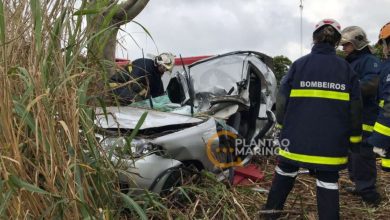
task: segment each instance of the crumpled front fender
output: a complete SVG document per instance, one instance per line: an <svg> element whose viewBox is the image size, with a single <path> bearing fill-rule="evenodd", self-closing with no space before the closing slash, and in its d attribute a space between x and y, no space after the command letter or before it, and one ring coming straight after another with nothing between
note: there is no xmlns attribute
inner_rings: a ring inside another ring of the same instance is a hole
<svg viewBox="0 0 390 220"><path fill-rule="evenodd" d="M129 165L136 165L127 169L127 172L120 173L119 177L120 181L124 183L128 183L130 187L135 187L144 189L148 189L159 194L166 180L170 173L166 171L171 169L183 165L180 161L172 159L162 157L155 154L151 154L142 158L136 159L134 163L129 161Z"/></svg>

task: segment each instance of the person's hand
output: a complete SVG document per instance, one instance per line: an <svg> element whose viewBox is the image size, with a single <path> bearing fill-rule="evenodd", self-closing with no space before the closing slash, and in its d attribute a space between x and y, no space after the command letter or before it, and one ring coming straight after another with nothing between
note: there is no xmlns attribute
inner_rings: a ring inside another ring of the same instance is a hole
<svg viewBox="0 0 390 220"><path fill-rule="evenodd" d="M387 152L386 151L385 149L377 147L374 146L373 148L373 152L381 157L385 157Z"/></svg>

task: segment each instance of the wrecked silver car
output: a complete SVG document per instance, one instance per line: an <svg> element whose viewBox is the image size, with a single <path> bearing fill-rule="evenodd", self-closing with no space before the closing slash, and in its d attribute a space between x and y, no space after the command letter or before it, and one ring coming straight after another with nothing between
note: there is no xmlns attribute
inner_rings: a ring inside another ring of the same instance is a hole
<svg viewBox="0 0 390 220"><path fill-rule="evenodd" d="M97 135L103 149L115 164L120 164L122 171L119 175L121 182L128 184L130 188L148 189L158 193L168 190L177 183L181 176L182 168L189 168L198 170L205 169L217 174L244 164L250 160L251 155L238 155L232 146L231 139L241 138L245 140L260 139L271 130L275 122L272 110L275 104L276 88L277 83L273 73L269 66L273 59L261 53L250 51L238 51L208 58L191 64L181 72L177 72L172 75L167 86L166 95L135 103L128 106L100 108L96 110L96 118L95 123L98 128ZM147 115L140 128L138 122L146 111Z"/></svg>

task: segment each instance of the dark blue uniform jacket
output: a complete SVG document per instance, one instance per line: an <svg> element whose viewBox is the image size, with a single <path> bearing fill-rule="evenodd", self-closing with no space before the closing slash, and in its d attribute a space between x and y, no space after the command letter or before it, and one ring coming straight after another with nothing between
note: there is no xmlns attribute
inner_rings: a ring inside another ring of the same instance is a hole
<svg viewBox="0 0 390 220"><path fill-rule="evenodd" d="M116 88L112 91L115 96L119 99L120 103L124 105L128 105L133 102L142 100L148 97L149 93L153 97L160 96L164 94L164 90L163 83L161 78L161 74L158 69L158 67L154 65L154 61L150 59L145 59L141 58L133 61L131 65L133 70L129 73L128 69L122 69L118 71L115 75L111 77L110 82L125 84L125 86L121 86Z"/></svg>
<svg viewBox="0 0 390 220"><path fill-rule="evenodd" d="M348 148L351 143L361 143L361 112L357 112L361 109L361 98L358 77L349 64L343 59L336 56L335 52L335 48L328 44L317 44L313 46L311 53L299 59L293 63L287 75L281 83L281 87L278 95L286 97L286 102L282 117L277 115L277 118L282 118L281 144L280 159L298 166L313 169L334 171L346 168ZM355 102L355 110L350 106Z"/></svg>
<svg viewBox="0 0 390 220"><path fill-rule="evenodd" d="M380 83L378 92L379 96L379 101L381 108L378 117L374 126L374 131L372 135L368 138L368 142L373 146L386 149L387 153L386 158L382 158L382 167L387 170L390 170L390 58L381 65Z"/></svg>
<svg viewBox="0 0 390 220"><path fill-rule="evenodd" d="M150 59L137 59L132 62L132 68L133 68L131 73L135 78L147 76L149 83L150 94L153 98L154 97L160 96L164 94L164 90L163 83L161 79L161 74L158 69L158 67L154 65L154 61ZM147 83L145 78L141 78L141 82L146 85Z"/></svg>
<svg viewBox="0 0 390 220"><path fill-rule="evenodd" d="M355 72L358 74L360 82L360 87L362 92L363 104L363 137L365 138L371 135L376 118L378 114L377 94L379 73L380 73L380 62L378 58L371 53L368 47L366 47L360 51L356 51L349 55L346 59L351 65Z"/></svg>

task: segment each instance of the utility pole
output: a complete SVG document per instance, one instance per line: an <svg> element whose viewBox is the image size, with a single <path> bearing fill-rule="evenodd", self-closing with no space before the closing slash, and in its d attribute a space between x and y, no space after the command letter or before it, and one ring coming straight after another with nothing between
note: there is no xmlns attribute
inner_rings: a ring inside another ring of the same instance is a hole
<svg viewBox="0 0 390 220"><path fill-rule="evenodd" d="M299 4L300 12L300 36L301 52L301 56L303 56L303 24L302 20L303 6L303 0L300 0L300 6Z"/></svg>

